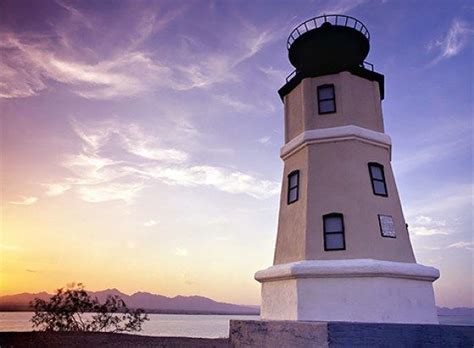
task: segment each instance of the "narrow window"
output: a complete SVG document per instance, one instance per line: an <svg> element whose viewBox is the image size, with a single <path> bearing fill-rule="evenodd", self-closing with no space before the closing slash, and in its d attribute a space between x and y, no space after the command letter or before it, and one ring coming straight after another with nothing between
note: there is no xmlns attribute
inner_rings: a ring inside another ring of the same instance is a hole
<svg viewBox="0 0 474 348"><path fill-rule="evenodd" d="M299 170L295 170L288 175L288 190L287 203L289 204L293 203L297 201L299 196Z"/></svg>
<svg viewBox="0 0 474 348"><path fill-rule="evenodd" d="M368 164L369 168L369 172L370 176L374 195L382 196L386 197L388 196L385 178L384 173L384 168L381 164L375 163L370 163Z"/></svg>
<svg viewBox="0 0 474 348"><path fill-rule="evenodd" d="M339 250L345 250L344 225L343 219L343 215L339 213L332 213L323 216L324 234L324 251Z"/></svg>
<svg viewBox="0 0 474 348"><path fill-rule="evenodd" d="M334 113L336 112L335 93L334 89L334 85L326 85L318 86L317 92L318 94L318 110L319 114L323 114Z"/></svg>

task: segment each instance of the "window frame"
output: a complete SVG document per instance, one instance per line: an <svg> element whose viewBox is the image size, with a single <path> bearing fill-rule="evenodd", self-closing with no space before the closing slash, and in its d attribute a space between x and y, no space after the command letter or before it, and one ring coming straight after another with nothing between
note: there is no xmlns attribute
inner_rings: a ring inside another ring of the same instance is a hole
<svg viewBox="0 0 474 348"><path fill-rule="evenodd" d="M374 195L384 197L388 197L388 191L385 174L384 167L382 164L375 162L369 162L368 165L369 174L371 182L372 190ZM381 193L377 193L376 190L374 182L382 182L384 186L385 192L385 194ZM371 169L372 167L376 167L380 169L382 174L382 180L374 177Z"/></svg>
<svg viewBox="0 0 474 348"><path fill-rule="evenodd" d="M318 114L323 115L323 114L327 114L336 113L337 111L336 101L335 88L334 84L325 84L317 87L317 92L318 110ZM323 102L324 101L333 101L334 105L334 111L327 111L325 112L321 111L321 102ZM332 98L327 98L321 99L320 95L320 91L324 88L328 88L328 87L332 88L333 96Z"/></svg>
<svg viewBox="0 0 474 348"><path fill-rule="evenodd" d="M323 231L324 247L324 251L337 251L346 250L345 235L345 233L344 218L342 213L337 213L333 212L335 213L331 213L323 215ZM327 248L326 236L329 234L342 234L342 241L343 245L342 248ZM333 217L337 217L341 219L341 225L342 229L341 231L333 232L326 232L326 226L325 222L327 218L335 218Z"/></svg>
<svg viewBox="0 0 474 348"><path fill-rule="evenodd" d="M299 193L300 175L300 171L298 170L294 170L288 174L287 177L287 205L293 204L299 200ZM295 189L296 189L296 198L292 201L290 201L290 192ZM291 178L296 175L296 185L292 186L291 185Z"/></svg>

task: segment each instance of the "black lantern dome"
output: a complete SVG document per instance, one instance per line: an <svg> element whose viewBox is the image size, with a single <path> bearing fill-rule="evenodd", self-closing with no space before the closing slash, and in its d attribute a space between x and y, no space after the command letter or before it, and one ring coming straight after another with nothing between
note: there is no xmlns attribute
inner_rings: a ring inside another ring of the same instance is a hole
<svg viewBox="0 0 474 348"><path fill-rule="evenodd" d="M311 74L316 73L335 72L344 70L352 67L361 65L368 54L370 45L369 46L370 35L365 25L353 17L342 15L325 15L310 19L301 24L293 30L288 39L287 46L289 53L289 59L291 63L297 70Z"/></svg>
<svg viewBox="0 0 474 348"><path fill-rule="evenodd" d="M370 51L370 33L364 24L355 18L344 15L324 15L309 19L296 27L291 33L287 41L288 56L291 64L296 68L287 78L287 82L279 91L281 98L292 90L304 77L314 77L348 71L356 75L378 82L382 99L384 95L384 76L373 71L373 65L364 61Z"/></svg>

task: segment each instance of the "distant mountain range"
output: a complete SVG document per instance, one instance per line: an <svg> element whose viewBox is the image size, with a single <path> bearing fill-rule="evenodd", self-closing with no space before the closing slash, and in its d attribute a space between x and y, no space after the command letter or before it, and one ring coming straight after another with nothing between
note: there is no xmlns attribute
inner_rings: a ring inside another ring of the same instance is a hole
<svg viewBox="0 0 474 348"><path fill-rule="evenodd" d="M169 297L143 292L137 292L131 295L125 294L116 289L108 289L101 291L87 291L91 296L97 297L101 303L110 295L116 295L122 298L129 308L141 308L150 313L165 313L188 314L258 314L260 309L256 306L245 306L219 302L213 300L202 296L183 296ZM52 295L44 292L38 293L25 293L13 295L0 296L0 311L23 311L32 310L30 303L33 299L40 298L45 300L49 299Z"/></svg>
<svg viewBox="0 0 474 348"><path fill-rule="evenodd" d="M116 295L122 298L129 308L141 308L150 313L200 314L259 314L259 306L247 306L218 302L208 298L200 296L182 296L170 297L144 292L137 292L131 295L125 294L116 289L108 289L101 291L89 291L90 296L97 297L101 303L110 295ZM13 295L0 296L0 311L23 311L32 310L30 303L34 298L40 298L45 300L49 299L52 295L44 292L38 293L25 293ZM474 316L474 308L453 308L437 307L439 316Z"/></svg>

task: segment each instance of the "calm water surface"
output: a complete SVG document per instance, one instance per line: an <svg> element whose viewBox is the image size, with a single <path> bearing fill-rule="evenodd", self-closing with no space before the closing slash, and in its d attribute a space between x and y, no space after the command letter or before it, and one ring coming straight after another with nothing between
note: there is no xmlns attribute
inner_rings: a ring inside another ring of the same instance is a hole
<svg viewBox="0 0 474 348"><path fill-rule="evenodd" d="M229 325L229 320L233 319L256 320L259 316L208 315L181 315L159 314L149 314L150 320L145 323L142 331L137 334L153 336L171 336L194 337L202 337L211 338L228 337ZM31 331L32 328L30 320L33 314L32 312L0 312L0 331ZM474 325L474 318L471 316L439 316L440 323L450 325Z"/></svg>
<svg viewBox="0 0 474 348"><path fill-rule="evenodd" d="M258 316L216 315L182 315L160 314L149 314L150 320L143 325L143 330L137 334L153 336L172 336L213 338L228 337L229 332L229 321L232 319L241 319L254 320L259 318ZM33 331L30 320L34 312L0 312L0 331Z"/></svg>

